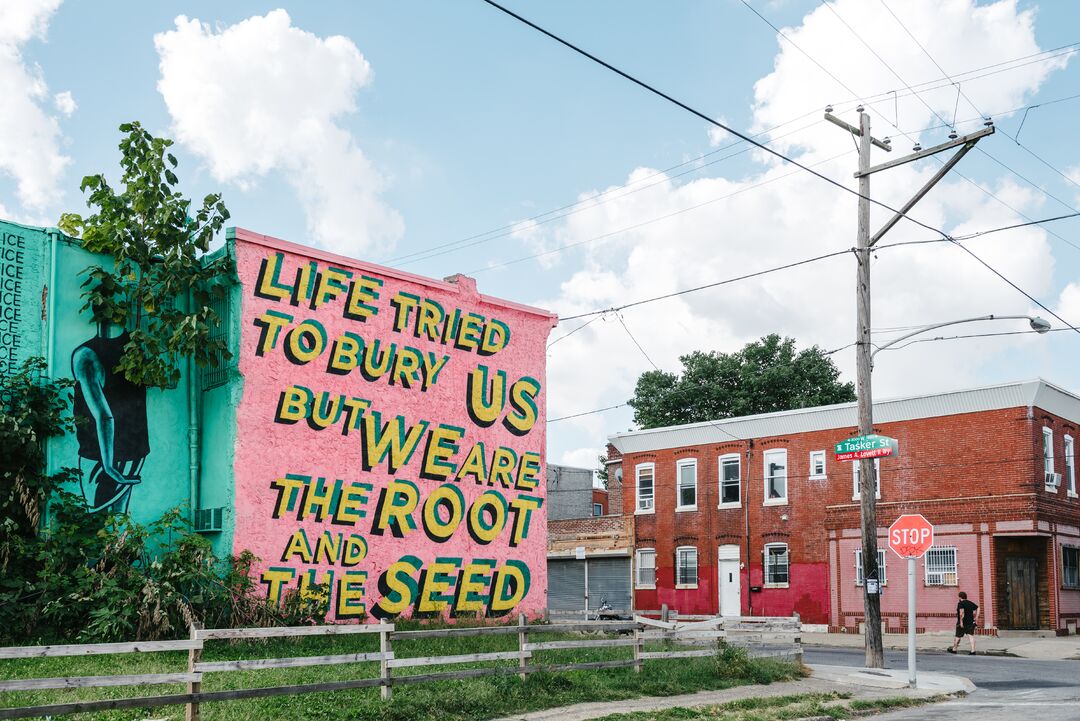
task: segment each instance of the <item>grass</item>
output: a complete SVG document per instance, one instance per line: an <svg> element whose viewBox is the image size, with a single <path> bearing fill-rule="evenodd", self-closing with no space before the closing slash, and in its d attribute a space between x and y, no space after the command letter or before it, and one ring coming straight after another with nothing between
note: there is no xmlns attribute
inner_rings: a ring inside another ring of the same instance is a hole
<svg viewBox="0 0 1080 721"><path fill-rule="evenodd" d="M628 668L530 674L524 683L513 673L482 678L395 686L392 701L382 702L377 688L202 704L202 717L208 721L287 718L308 721L336 720L363 721L480 721L505 715L587 701L612 701L645 696L662 696L798 678L803 669L793 663L771 659L746 659L744 652L724 650L715 657L646 661L642 675ZM187 653L172 653L10 660L0 662L0 678L19 678L176 672L186 670ZM378 650L378 636L358 635L234 642L210 640L202 653L205 661L354 653ZM204 674L202 690L210 691L378 677L377 662L331 666ZM471 637L399 640L392 645L396 657L433 656L517 650L516 634ZM182 684L160 686L0 693L0 707L20 706L184 692ZM629 659L631 648L576 649L535 652L532 663L538 665ZM183 719L183 705L69 715L70 719ZM393 669L395 676L467 669L465 665ZM530 642L581 638L570 634L544 634L530 628ZM516 668L517 661L483 663L474 665ZM648 645L649 650L661 650L662 645Z"/></svg>
<svg viewBox="0 0 1080 721"><path fill-rule="evenodd" d="M609 715L599 721L789 721L793 719L818 718L846 719L854 716L864 716L885 711L921 705L935 699L916 699L904 697L895 697L863 701L850 701L849 694L835 693L809 694L742 699L722 704L693 708L676 707L659 711Z"/></svg>

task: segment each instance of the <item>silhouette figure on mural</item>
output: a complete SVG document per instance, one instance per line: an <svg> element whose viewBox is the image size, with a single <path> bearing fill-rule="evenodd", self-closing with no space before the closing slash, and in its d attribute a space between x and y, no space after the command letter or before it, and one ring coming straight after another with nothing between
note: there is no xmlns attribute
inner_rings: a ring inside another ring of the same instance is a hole
<svg viewBox="0 0 1080 721"><path fill-rule="evenodd" d="M149 450L145 387L132 383L115 370L130 336L124 328L107 323L99 323L97 335L77 347L72 354L72 372L75 380L74 411L81 471L83 459L95 463L88 474L82 474L82 490L88 509L92 512L104 510L114 513L127 513L131 487L141 482L141 471Z"/></svg>

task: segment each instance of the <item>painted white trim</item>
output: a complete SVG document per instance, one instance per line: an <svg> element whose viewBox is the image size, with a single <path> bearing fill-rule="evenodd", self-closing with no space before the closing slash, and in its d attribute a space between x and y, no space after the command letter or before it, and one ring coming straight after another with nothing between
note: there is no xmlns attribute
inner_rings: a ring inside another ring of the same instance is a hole
<svg viewBox="0 0 1080 721"><path fill-rule="evenodd" d="M698 566L699 552L697 546L678 546L675 550L675 587L678 589L697 588L699 580L699 570ZM679 583L679 571L680 565L679 560L680 552L685 551L693 551L695 583Z"/></svg>
<svg viewBox="0 0 1080 721"><path fill-rule="evenodd" d="M850 461L852 468L853 495L851 500L859 500L861 496L857 479L859 473L859 469L861 461ZM880 458L874 458L874 463L876 479L875 490L875 499L881 499L881 483Z"/></svg>
<svg viewBox="0 0 1080 721"><path fill-rule="evenodd" d="M633 575L634 587L641 589L655 589L656 557L656 553L655 548L650 548L646 547L636 549L633 556L634 562ZM639 583L640 558L643 552L647 552L651 553L653 560L653 567L654 580L652 584L643 584Z"/></svg>
<svg viewBox="0 0 1080 721"><path fill-rule="evenodd" d="M743 481L741 469L742 461L742 456L738 453L727 453L719 456L717 460L718 480L718 509L722 509L741 508L743 497ZM725 460L731 460L735 459L738 472L737 486L739 493L739 500L732 502L722 502L723 495L724 477L723 471Z"/></svg>
<svg viewBox="0 0 1080 721"><path fill-rule="evenodd" d="M764 451L762 455L763 467L763 505L767 506L788 505L788 500L790 493L789 483L790 475L790 471L787 448L781 449L772 449ZM777 498L769 498L769 458L783 457L784 473L784 496Z"/></svg>
<svg viewBox="0 0 1080 721"><path fill-rule="evenodd" d="M650 462L636 464L634 475L635 484L634 488L635 492L635 515L646 515L655 513L656 497L656 474L655 463ZM652 479L652 487L651 506L647 508L642 508L641 504L640 493L640 477L642 469L647 469L651 471Z"/></svg>
<svg viewBox="0 0 1080 721"><path fill-rule="evenodd" d="M789 588L791 577L791 556L789 543L768 543L763 546L763 562L762 566L763 574L763 588ZM784 583L771 583L768 581L769 573L769 566L768 562L769 556L768 550L775 547L784 547L787 560L787 568L788 582Z"/></svg>
<svg viewBox="0 0 1080 721"><path fill-rule="evenodd" d="M696 458L686 458L676 461L676 476L675 481L676 503L675 512L698 511L698 490L699 486L698 479L698 464ZM693 467L694 471L694 503L690 505L682 505L681 500L681 494L682 488L681 484L682 470L686 467Z"/></svg>
<svg viewBox="0 0 1080 721"><path fill-rule="evenodd" d="M809 452L809 466L808 470L809 480L823 480L827 479L827 455L825 450L815 450ZM822 473L814 473L814 457L817 455L821 455L821 459Z"/></svg>

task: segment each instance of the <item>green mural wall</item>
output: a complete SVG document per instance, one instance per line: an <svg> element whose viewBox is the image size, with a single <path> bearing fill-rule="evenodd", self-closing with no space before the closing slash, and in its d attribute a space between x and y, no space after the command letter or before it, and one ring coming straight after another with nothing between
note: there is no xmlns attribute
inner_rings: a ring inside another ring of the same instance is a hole
<svg viewBox="0 0 1080 721"><path fill-rule="evenodd" d="M44 273L47 265L50 244L48 232L43 229L0 221L0 375L17 370L26 359L33 356L44 356L48 350L44 347L43 312L47 299L43 292L45 285Z"/></svg>

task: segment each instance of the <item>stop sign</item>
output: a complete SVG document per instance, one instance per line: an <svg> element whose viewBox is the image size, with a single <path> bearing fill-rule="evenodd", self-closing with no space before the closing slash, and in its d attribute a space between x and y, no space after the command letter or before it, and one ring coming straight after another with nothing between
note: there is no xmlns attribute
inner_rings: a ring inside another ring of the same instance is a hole
<svg viewBox="0 0 1080 721"><path fill-rule="evenodd" d="M903 558L916 557L922 557L933 544L933 526L920 514L906 514L899 517L889 528L889 547L898 555Z"/></svg>

